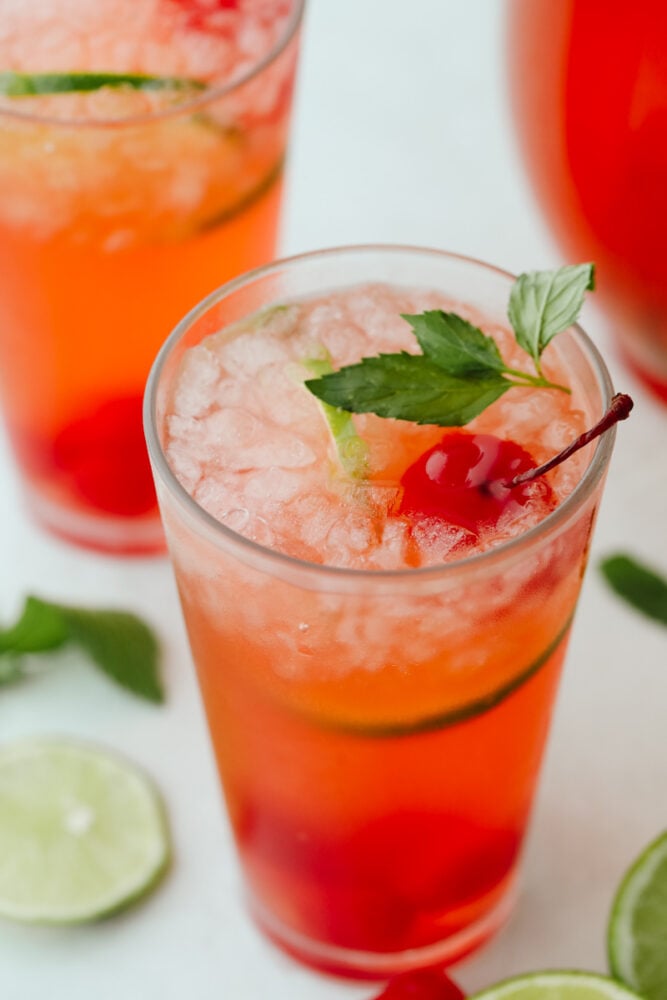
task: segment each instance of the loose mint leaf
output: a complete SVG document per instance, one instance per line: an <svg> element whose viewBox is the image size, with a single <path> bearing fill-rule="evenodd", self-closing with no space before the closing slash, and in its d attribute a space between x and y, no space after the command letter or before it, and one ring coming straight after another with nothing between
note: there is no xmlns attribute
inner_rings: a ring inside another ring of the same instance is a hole
<svg viewBox="0 0 667 1000"><path fill-rule="evenodd" d="M163 702L164 696L158 672L158 644L153 633L144 622L132 614L120 611L93 611L85 609L62 607L61 611L67 624L70 640L82 647L101 670L121 686L139 696L156 703Z"/></svg>
<svg viewBox="0 0 667 1000"><path fill-rule="evenodd" d="M396 354L386 354L365 358L360 362L306 383L307 388L319 399L335 407L357 413L372 412L380 416L442 426L462 426L470 421L511 387L512 383L499 373L493 373L473 379L450 374L424 355L412 355L404 352Z"/></svg>
<svg viewBox="0 0 667 1000"><path fill-rule="evenodd" d="M74 72L26 74L10 71L0 72L0 95L12 97L26 97L51 94L94 91L106 87L126 86L138 90L204 90L205 84L195 79L153 76L141 74Z"/></svg>
<svg viewBox="0 0 667 1000"><path fill-rule="evenodd" d="M628 555L620 553L608 557L601 561L600 568L607 582L616 593L636 609L648 617L667 626L667 581L653 570Z"/></svg>
<svg viewBox="0 0 667 1000"><path fill-rule="evenodd" d="M452 375L503 372L505 367L498 348L493 338L486 335L478 328L457 314L440 310L431 310L418 315L402 315L411 326L424 354Z"/></svg>
<svg viewBox="0 0 667 1000"><path fill-rule="evenodd" d="M20 679L25 673L23 659L26 654L45 654L68 644L78 644L104 672L119 684L140 697L156 702L164 699L158 671L158 645L154 634L143 621L131 613L120 611L98 611L75 608L45 601L29 595L19 620L11 627L0 632L0 685Z"/></svg>
<svg viewBox="0 0 667 1000"><path fill-rule="evenodd" d="M520 275L512 288L508 310L508 316L519 345L532 356L539 371L539 360L542 353L554 336L568 328L578 318L586 290L594 288L594 264L588 263L563 267L554 271L537 271Z"/></svg>
<svg viewBox="0 0 667 1000"><path fill-rule="evenodd" d="M17 654L34 653L56 649L64 644L69 637L67 624L59 607L30 596L26 600L22 614L16 623L8 629L0 631L0 654Z"/></svg>

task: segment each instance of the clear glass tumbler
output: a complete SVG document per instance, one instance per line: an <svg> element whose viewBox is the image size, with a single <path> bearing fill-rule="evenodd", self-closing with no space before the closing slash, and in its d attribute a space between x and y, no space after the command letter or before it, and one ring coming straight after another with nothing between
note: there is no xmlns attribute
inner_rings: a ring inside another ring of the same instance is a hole
<svg viewBox="0 0 667 1000"><path fill-rule="evenodd" d="M274 258L302 0L277 0L269 14L264 3L215 7L172 0L58 0L23 6L0 0L0 190L0 401L29 511L47 528L76 543L114 552L148 552L164 546L141 423L142 390L157 349L179 318L218 283Z"/></svg>
<svg viewBox="0 0 667 1000"><path fill-rule="evenodd" d="M439 291L451 301L471 305L492 324L504 324L511 276L475 261L435 251L395 247L360 247L318 252L276 263L225 285L189 314L162 348L150 376L145 402L145 427L163 521L251 910L263 930L289 952L319 968L351 975L381 975L461 957L489 937L507 917L514 897L518 863L531 808L559 678L614 436L612 431L588 450L573 490L532 529L485 552L437 565L377 570L336 567L292 557L215 520L185 489L165 455L177 381L189 363L190 349L218 330L260 322L277 306L369 282ZM597 420L612 398L609 376L598 353L581 329L573 326L552 344L580 405ZM196 416L191 416L192 448L182 456L179 472L202 458ZM222 461L213 445L207 460L218 467Z"/></svg>

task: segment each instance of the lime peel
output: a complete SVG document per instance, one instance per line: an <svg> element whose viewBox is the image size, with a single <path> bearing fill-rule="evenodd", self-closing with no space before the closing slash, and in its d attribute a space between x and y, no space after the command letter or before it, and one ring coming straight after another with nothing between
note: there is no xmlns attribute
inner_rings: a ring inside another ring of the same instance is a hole
<svg viewBox="0 0 667 1000"><path fill-rule="evenodd" d="M594 973L576 970L547 970L520 975L504 980L471 996L468 1000L637 1000L637 994L612 978Z"/></svg>
<svg viewBox="0 0 667 1000"><path fill-rule="evenodd" d="M625 874L616 893L612 906L607 933L607 943L610 969L615 976L649 1000L665 1000L667 996L667 830L649 843Z"/></svg>
<svg viewBox="0 0 667 1000"><path fill-rule="evenodd" d="M341 468L350 477L356 479L366 478L368 471L368 446L357 432L351 413L318 399L318 405L325 419L333 441ZM307 359L301 363L317 379L334 371L329 353L322 349L322 356Z"/></svg>
<svg viewBox="0 0 667 1000"><path fill-rule="evenodd" d="M0 915L25 922L55 924L79 923L105 917L139 899L155 886L168 867L170 849L165 812L160 797L152 782L136 766L105 750L68 740L45 739L22 742L0 749L0 859L12 858L10 864L0 862Z"/></svg>
<svg viewBox="0 0 667 1000"><path fill-rule="evenodd" d="M68 93L95 91L104 87L114 87L125 86L137 90L201 90L205 88L205 84L199 80L175 77L164 77L133 73L89 72L58 72L29 74L12 71L0 71L0 95L11 97L26 97Z"/></svg>

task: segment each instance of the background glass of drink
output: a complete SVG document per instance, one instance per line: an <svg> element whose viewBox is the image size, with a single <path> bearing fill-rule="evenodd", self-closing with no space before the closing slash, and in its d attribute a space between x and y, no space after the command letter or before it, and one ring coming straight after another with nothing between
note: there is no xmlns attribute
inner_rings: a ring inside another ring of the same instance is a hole
<svg viewBox="0 0 667 1000"><path fill-rule="evenodd" d="M0 97L0 397L28 508L46 527L78 543L119 552L140 552L162 547L162 535L141 425L141 399L150 364L160 343L180 317L220 282L274 257L302 0L201 3L197 0L53 0L35 5L0 0L0 91L7 85L6 71L140 73L196 81L155 90L131 86L106 86L90 92Z"/></svg>
<svg viewBox="0 0 667 1000"><path fill-rule="evenodd" d="M594 0L509 0L507 24L511 97L523 152L539 199L566 254L574 260L590 259L597 263L599 288L626 360L665 402L667 398L667 119L667 8L661 0L640 0L631 7Z"/></svg>
<svg viewBox="0 0 667 1000"><path fill-rule="evenodd" d="M314 966L350 974L379 975L462 956L495 931L511 906L518 862L613 436L606 435L574 470L557 509L537 515L531 529L482 552L457 557L458 535L441 525L432 538L436 562L420 566L403 525L383 503L396 487L385 470L410 463L434 429L371 417L360 420L385 468L379 481L331 486L328 432L316 402L298 381L300 351L339 324L340 349L353 360L367 329L377 327L380 346L389 309L392 323L405 326L385 284L431 291L504 327L511 277L474 261L432 251L397 248L346 248L279 262L228 284L188 315L164 346L150 376L145 405L146 431L162 514L208 720L252 911L261 926L286 949ZM553 342L559 372L573 387L574 397L552 392L493 407L482 418L488 431L525 440L541 407L548 430L570 435L573 413L594 422L611 398L607 370L585 335L576 327ZM285 303L317 297L303 330ZM361 284L357 298L343 300L341 290ZM439 545L452 545L450 556L438 559ZM338 564L325 565L331 550Z"/></svg>

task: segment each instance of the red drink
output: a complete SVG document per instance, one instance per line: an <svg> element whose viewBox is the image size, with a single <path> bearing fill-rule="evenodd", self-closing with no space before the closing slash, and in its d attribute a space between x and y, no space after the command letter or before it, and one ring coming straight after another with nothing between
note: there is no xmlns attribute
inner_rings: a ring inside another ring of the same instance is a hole
<svg viewBox="0 0 667 1000"><path fill-rule="evenodd" d="M641 0L631 5L594 0L510 0L508 29L511 93L523 150L538 195L556 235L568 256L597 262L600 293L605 300L625 356L651 387L667 402L667 186L667 10L663 0Z"/></svg>
<svg viewBox="0 0 667 1000"><path fill-rule="evenodd" d="M610 441L564 465L498 519L475 530L454 521L404 513L405 470L444 436L442 429L363 414L353 420L368 449L363 479L347 479L333 461L330 434L317 402L303 386L310 358L327 352L335 368L379 351L415 349L404 314L451 305L501 340L503 357L518 365L520 353L505 325L509 278L474 262L429 251L360 248L295 258L228 285L180 326L159 357L148 391L147 431L163 518L212 738L253 911L260 923L283 947L318 967L355 974L380 975L459 958L495 931L509 911L569 629L577 600ZM562 334L544 359L548 378L571 385L573 392L521 388L489 407L468 426L480 440L514 437L541 462L573 438L604 409L608 382L583 334Z"/></svg>
<svg viewBox="0 0 667 1000"><path fill-rule="evenodd" d="M276 243L284 159L296 55L299 0L210 5L194 0L79 0L63 19L58 1L28 6L0 0L5 32L0 40L0 70L32 74L86 72L144 73L196 82L191 86L150 90L108 85L93 91L0 98L0 188L0 393L9 436L18 460L28 507L47 527L77 542L115 551L143 551L162 547L162 536L141 424L141 398L152 357L178 318L221 281L273 258Z"/></svg>

